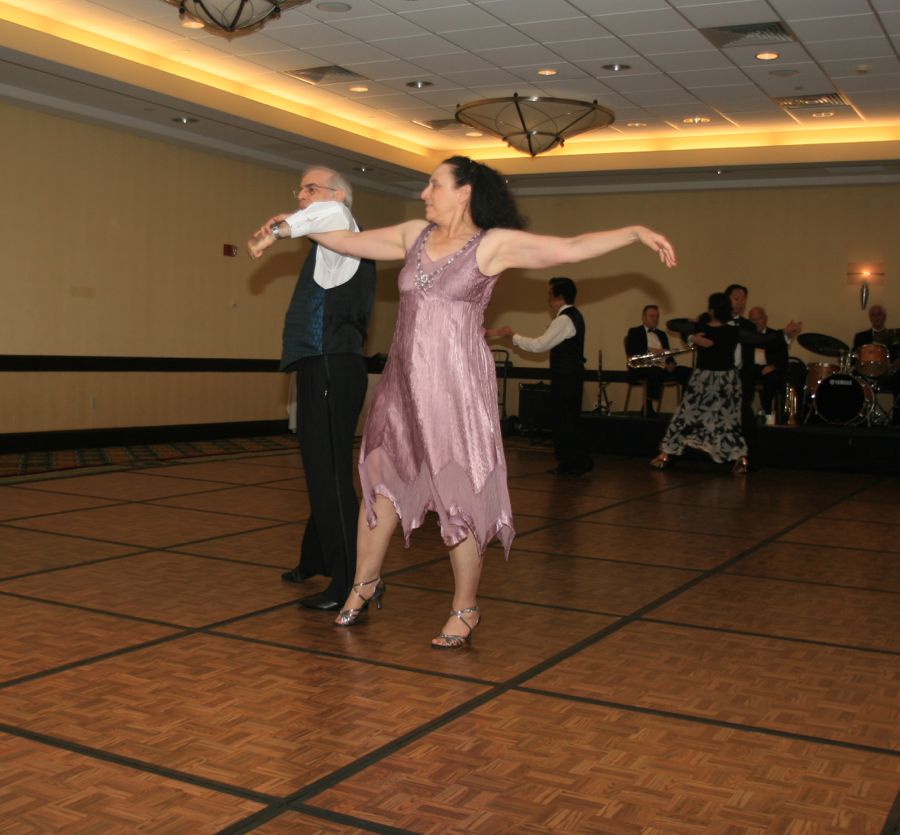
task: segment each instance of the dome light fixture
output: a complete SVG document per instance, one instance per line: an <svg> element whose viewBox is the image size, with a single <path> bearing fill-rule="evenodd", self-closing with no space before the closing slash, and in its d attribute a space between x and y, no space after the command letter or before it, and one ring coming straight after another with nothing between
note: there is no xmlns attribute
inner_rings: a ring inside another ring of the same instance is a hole
<svg viewBox="0 0 900 835"><path fill-rule="evenodd" d="M214 34L230 38L256 31L264 26L267 21L277 19L283 10L310 2L310 0L165 0L168 4L178 7L181 24L187 28L205 28Z"/></svg>
<svg viewBox="0 0 900 835"><path fill-rule="evenodd" d="M551 97L521 96L516 93L511 97L484 99L457 106L456 119L463 124L500 138L513 148L533 157L564 144L567 139L579 134L611 125L616 120L613 112L597 103Z"/></svg>

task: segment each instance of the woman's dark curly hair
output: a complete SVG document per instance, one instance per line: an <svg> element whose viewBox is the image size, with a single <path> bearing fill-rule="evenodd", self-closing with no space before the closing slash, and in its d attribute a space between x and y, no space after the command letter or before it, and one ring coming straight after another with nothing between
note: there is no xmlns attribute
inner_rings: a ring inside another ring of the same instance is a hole
<svg viewBox="0 0 900 835"><path fill-rule="evenodd" d="M526 225L526 220L520 213L503 177L496 171L488 166L462 156L453 156L443 161L453 169L456 186L472 185L470 212L474 223L479 229L487 230L495 227L515 229L523 229Z"/></svg>
<svg viewBox="0 0 900 835"><path fill-rule="evenodd" d="M723 293L714 293L709 296L708 303L708 307L719 322L725 323L730 321L732 317L731 303L729 297Z"/></svg>

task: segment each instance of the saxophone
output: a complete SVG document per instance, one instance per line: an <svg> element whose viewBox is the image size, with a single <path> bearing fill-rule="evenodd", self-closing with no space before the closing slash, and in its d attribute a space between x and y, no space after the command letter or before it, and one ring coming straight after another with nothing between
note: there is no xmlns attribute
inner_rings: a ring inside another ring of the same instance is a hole
<svg viewBox="0 0 900 835"><path fill-rule="evenodd" d="M635 355L627 359L627 367L634 369L654 367L664 367L669 358L677 355L695 351L693 345L679 349L663 350L659 352L651 352Z"/></svg>

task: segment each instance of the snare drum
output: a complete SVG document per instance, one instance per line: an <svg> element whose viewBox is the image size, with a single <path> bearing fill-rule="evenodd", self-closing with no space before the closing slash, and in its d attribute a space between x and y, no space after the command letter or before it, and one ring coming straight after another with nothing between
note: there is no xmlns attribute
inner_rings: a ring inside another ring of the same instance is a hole
<svg viewBox="0 0 900 835"><path fill-rule="evenodd" d="M887 346L875 343L860 345L854 355L855 362L854 370L857 374L871 378L881 377L891 372L891 364Z"/></svg>
<svg viewBox="0 0 900 835"><path fill-rule="evenodd" d="M807 365L807 372L805 389L808 395L814 396L821 382L832 375L837 374L839 370L838 366L827 363L811 363Z"/></svg>
<svg viewBox="0 0 900 835"><path fill-rule="evenodd" d="M874 405L875 397L871 386L865 381L847 374L831 374L819 382L817 389L813 395L813 407L816 414L827 423L838 425L848 425L865 419Z"/></svg>

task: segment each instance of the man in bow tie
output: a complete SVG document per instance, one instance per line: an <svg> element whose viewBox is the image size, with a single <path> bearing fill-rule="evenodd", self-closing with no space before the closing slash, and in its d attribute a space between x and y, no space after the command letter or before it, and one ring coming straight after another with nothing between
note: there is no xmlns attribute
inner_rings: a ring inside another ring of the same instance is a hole
<svg viewBox="0 0 900 835"><path fill-rule="evenodd" d="M626 335L625 344L626 353L628 357L650 353L662 355L670 348L667 334L658 328L660 316L659 307L653 303L643 307L641 325L630 328ZM629 382L646 381L647 389L646 416L653 416L657 415L663 385L666 380L674 380L684 387L690 375L691 369L677 364L674 358L669 355L660 366L632 369L628 371Z"/></svg>

